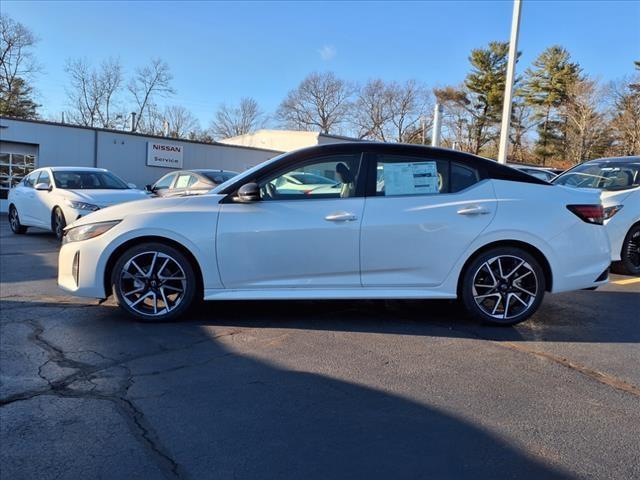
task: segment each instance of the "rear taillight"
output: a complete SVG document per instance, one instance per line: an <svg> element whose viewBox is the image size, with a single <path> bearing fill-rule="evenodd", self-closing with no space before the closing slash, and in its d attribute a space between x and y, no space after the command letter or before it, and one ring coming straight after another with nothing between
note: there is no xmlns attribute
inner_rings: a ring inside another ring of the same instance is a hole
<svg viewBox="0 0 640 480"><path fill-rule="evenodd" d="M567 205L567 209L568 209L582 220L585 222L600 225L602 225L604 220L604 208L600 205Z"/></svg>

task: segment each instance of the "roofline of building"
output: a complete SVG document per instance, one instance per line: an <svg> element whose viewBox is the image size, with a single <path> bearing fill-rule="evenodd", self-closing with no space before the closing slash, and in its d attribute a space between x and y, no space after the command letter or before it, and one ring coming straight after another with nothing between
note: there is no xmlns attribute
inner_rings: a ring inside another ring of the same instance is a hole
<svg viewBox="0 0 640 480"><path fill-rule="evenodd" d="M54 126L80 129L93 131L126 135L149 138L167 141L176 141L194 144L225 147L246 149L276 153L282 153L282 151L278 150L257 147L236 145L237 144L228 144L214 141L212 142L207 142L196 140L168 137L124 130L112 129L97 127L84 126L45 120L19 118L1 115L0 120L6 120Z"/></svg>

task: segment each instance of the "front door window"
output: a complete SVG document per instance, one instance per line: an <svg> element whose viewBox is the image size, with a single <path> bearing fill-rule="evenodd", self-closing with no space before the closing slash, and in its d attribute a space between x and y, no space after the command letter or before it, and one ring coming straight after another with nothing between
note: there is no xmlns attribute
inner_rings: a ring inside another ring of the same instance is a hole
<svg viewBox="0 0 640 480"><path fill-rule="evenodd" d="M357 182L361 167L361 154L345 154L314 158L314 159L302 162L294 167L278 173L260 183L262 200L293 200L332 199L348 198L356 196Z"/></svg>

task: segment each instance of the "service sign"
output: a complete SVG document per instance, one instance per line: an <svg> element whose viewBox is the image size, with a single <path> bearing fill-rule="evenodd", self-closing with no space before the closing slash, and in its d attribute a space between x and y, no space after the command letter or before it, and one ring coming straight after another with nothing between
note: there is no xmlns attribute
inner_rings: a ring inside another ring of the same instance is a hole
<svg viewBox="0 0 640 480"><path fill-rule="evenodd" d="M179 169L183 168L183 146L181 145L153 142L147 142L147 166L171 168Z"/></svg>

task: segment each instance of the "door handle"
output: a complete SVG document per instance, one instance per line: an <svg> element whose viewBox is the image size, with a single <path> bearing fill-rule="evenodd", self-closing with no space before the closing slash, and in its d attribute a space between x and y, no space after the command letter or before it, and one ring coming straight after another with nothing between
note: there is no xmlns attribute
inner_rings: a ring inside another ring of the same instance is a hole
<svg viewBox="0 0 640 480"><path fill-rule="evenodd" d="M485 208L478 205L470 205L472 206L468 206L464 207L457 211L458 214L463 215L469 216L478 215L483 215L488 214L491 212L489 210Z"/></svg>
<svg viewBox="0 0 640 480"><path fill-rule="evenodd" d="M357 216L352 213L341 211L335 212L325 216L325 220L333 222L346 222L353 221L357 220Z"/></svg>

